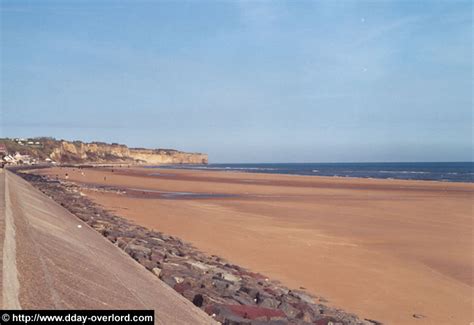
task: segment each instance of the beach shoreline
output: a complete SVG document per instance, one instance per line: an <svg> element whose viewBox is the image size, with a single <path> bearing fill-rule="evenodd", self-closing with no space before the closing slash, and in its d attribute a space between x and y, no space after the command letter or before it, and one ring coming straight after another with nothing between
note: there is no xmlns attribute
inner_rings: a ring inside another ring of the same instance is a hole
<svg viewBox="0 0 474 325"><path fill-rule="evenodd" d="M84 186L84 193L95 202L134 222L184 239L207 253L216 254L243 266L279 280L289 287L303 287L314 294L327 297L332 304L354 312L364 317L392 323L415 324L470 322L472 318L472 202L474 187L472 183L367 179L363 178L344 178L208 171L160 169L160 175L150 176L150 168L95 168L81 170L77 168L56 168L37 172L62 179L68 174L68 180ZM126 192L132 188L168 192L235 194L235 197L181 198L167 198L156 194L120 194L109 191L106 187L119 189ZM86 189L90 187L104 186L102 190Z"/></svg>
<svg viewBox="0 0 474 325"><path fill-rule="evenodd" d="M147 166L146 168L195 170L254 173L274 174L279 175L291 175L354 178L396 180L431 181L466 183L473 183L474 165L470 162L443 162L379 163L370 162L372 163L265 163L219 164L197 165L175 165Z"/></svg>

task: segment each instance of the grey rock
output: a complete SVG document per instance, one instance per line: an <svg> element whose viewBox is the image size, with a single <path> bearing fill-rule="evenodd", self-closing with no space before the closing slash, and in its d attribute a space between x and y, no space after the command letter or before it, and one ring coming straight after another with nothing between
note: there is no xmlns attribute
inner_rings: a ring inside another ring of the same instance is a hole
<svg viewBox="0 0 474 325"><path fill-rule="evenodd" d="M151 249L144 246L133 244L128 244L128 245L125 249L126 252L130 254L139 254L145 256L150 256L151 254Z"/></svg>
<svg viewBox="0 0 474 325"><path fill-rule="evenodd" d="M296 291L291 290L290 293L292 295L309 304L313 304L315 299L308 294L304 292L300 291Z"/></svg>
<svg viewBox="0 0 474 325"><path fill-rule="evenodd" d="M267 308L271 308L274 309L278 307L280 303L278 300L271 298L265 298L259 305L259 306Z"/></svg>
<svg viewBox="0 0 474 325"><path fill-rule="evenodd" d="M189 262L184 263L190 267L190 268L200 272L206 272L210 270L213 267L198 261L187 261Z"/></svg>
<svg viewBox="0 0 474 325"><path fill-rule="evenodd" d="M228 315L230 316L226 316L224 321L223 322L224 325L249 325L253 322L251 320L247 319L238 316L232 315Z"/></svg>
<svg viewBox="0 0 474 325"><path fill-rule="evenodd" d="M282 302L278 307L278 309L282 310L288 318L296 318L297 316L300 312L299 310L293 307L293 306L286 302Z"/></svg>
<svg viewBox="0 0 474 325"><path fill-rule="evenodd" d="M232 298L237 302L242 305L254 305L255 303L255 301L250 297L246 295L242 295L237 294L232 296Z"/></svg>

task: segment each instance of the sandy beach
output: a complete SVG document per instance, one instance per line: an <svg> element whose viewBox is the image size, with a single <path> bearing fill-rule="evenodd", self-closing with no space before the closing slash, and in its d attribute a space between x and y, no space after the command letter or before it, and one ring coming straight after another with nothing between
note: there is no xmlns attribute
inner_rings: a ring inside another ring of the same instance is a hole
<svg viewBox="0 0 474 325"><path fill-rule="evenodd" d="M207 253L219 255L235 263L278 280L291 288L304 288L312 294L323 297L330 303L366 318L374 319L388 324L468 324L473 321L473 206L474 184L295 176L228 172L132 168L96 169L50 168L37 172L64 179L68 174L68 180L83 184L112 186L126 193L89 190L82 191L96 202L137 223L182 238Z"/></svg>

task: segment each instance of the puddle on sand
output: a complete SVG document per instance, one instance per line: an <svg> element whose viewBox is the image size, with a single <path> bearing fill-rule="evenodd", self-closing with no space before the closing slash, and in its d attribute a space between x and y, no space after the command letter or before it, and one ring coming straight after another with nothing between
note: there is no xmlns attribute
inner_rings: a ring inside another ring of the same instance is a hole
<svg viewBox="0 0 474 325"><path fill-rule="evenodd" d="M148 174L148 176L153 176L168 177L174 177L177 175L173 174L169 174L159 173L158 172L154 173Z"/></svg>
<svg viewBox="0 0 474 325"><path fill-rule="evenodd" d="M126 190L128 190L130 194L139 194L140 192L143 194L155 194L152 196L167 199L203 199L222 198L226 198L239 197L239 195L232 194L214 193L204 193L182 192L169 192L146 189L130 188Z"/></svg>

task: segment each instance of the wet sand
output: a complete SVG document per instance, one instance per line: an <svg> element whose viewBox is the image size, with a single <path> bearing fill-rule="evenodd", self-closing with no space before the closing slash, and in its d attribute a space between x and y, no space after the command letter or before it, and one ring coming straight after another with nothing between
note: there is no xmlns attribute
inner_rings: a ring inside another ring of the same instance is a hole
<svg viewBox="0 0 474 325"><path fill-rule="evenodd" d="M142 168L89 169L53 168L39 172L63 178L67 172L69 180L79 183L112 186L122 189L126 194L86 190L85 194L111 210L138 223L184 239L207 253L220 255L232 262L264 274L294 288L304 287L311 293L326 298L331 304L355 313L362 317L378 320L388 324L468 324L473 321L473 208L474 184L339 178L180 170L161 170Z"/></svg>

